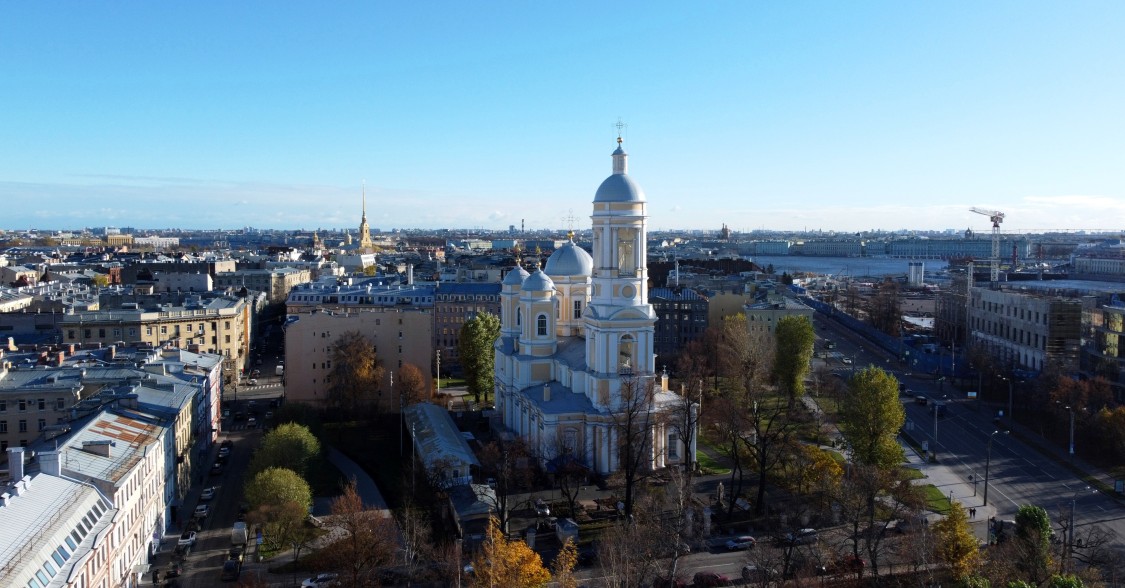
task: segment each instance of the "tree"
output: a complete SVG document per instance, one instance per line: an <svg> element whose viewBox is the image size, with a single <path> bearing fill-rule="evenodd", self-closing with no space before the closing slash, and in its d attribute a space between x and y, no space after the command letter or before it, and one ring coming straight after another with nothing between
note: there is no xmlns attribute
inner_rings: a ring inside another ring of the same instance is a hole
<svg viewBox="0 0 1125 588"><path fill-rule="evenodd" d="M578 554L576 545L570 537L567 537L560 550L553 562L552 569L554 579L559 588L578 588L578 583L577 579L574 575L574 569L577 563Z"/></svg>
<svg viewBox="0 0 1125 588"><path fill-rule="evenodd" d="M405 407L429 400L430 396L424 376L418 367L410 363L403 363L396 376L394 386Z"/></svg>
<svg viewBox="0 0 1125 588"><path fill-rule="evenodd" d="M476 588L508 587L513 588L537 588L546 585L550 578L550 573L543 565L540 556L520 540L508 540L500 529L499 523L494 516L490 518L484 541L472 561L474 572L470 586Z"/></svg>
<svg viewBox="0 0 1125 588"><path fill-rule="evenodd" d="M495 493L496 501L494 508L501 530L507 532L511 509L510 496L517 488L524 487L530 482L532 475L530 468L520 466L528 463L531 453L527 445L520 441L507 442L497 440L485 444L480 451L479 459L482 471L496 481Z"/></svg>
<svg viewBox="0 0 1125 588"><path fill-rule="evenodd" d="M1031 505L1023 505L1018 509L1015 519L1016 524L1015 533L1012 543L1015 551L1015 566L1032 585L1039 585L1047 580L1051 563L1050 545L1051 527L1050 517L1042 507Z"/></svg>
<svg viewBox="0 0 1125 588"><path fill-rule="evenodd" d="M319 442L306 426L290 422L282 424L264 436L259 447L255 452L249 466L248 472L250 476L269 468L287 468L302 476L306 474L310 463L320 454L321 447Z"/></svg>
<svg viewBox="0 0 1125 588"><path fill-rule="evenodd" d="M263 538L275 547L284 547L296 543L295 539L300 537L302 527L312 503L312 493L307 482L291 470L276 467L266 469L256 474L245 486L244 494L251 507L249 515L251 522L259 524L263 529Z"/></svg>
<svg viewBox="0 0 1125 588"><path fill-rule="evenodd" d="M936 557L949 568L955 581L962 582L974 575L980 564L980 549L961 502L954 502L946 517L933 524L932 528L935 536Z"/></svg>
<svg viewBox="0 0 1125 588"><path fill-rule="evenodd" d="M876 329L888 335L898 336L900 328L901 316L901 309L898 284L888 277L880 284L876 286L874 295L868 298L866 308L869 323Z"/></svg>
<svg viewBox="0 0 1125 588"><path fill-rule="evenodd" d="M773 380L783 392L788 395L790 409L795 405L796 398L804 393L804 379L808 371L815 340L815 334L811 320L807 316L791 315L780 318L776 325L775 330L776 351L772 373Z"/></svg>
<svg viewBox="0 0 1125 588"><path fill-rule="evenodd" d="M426 512L417 506L412 496L406 496L404 505L396 512L395 519L400 529L405 565L412 579L418 571L420 566L434 559L435 549L432 538L431 524Z"/></svg>
<svg viewBox="0 0 1125 588"><path fill-rule="evenodd" d="M357 413L360 408L374 404L377 392L384 375L384 371L376 355L373 343L358 331L348 331L337 338L332 348L331 357L332 364L328 392L329 401L334 407L352 414Z"/></svg>
<svg viewBox="0 0 1125 588"><path fill-rule="evenodd" d="M765 330L751 330L752 326L747 321L746 316L740 313L723 318L721 335L718 345L718 361L721 374L729 380L740 382L743 392L749 392L758 389L764 382L766 374L774 366L776 359L776 340Z"/></svg>
<svg viewBox="0 0 1125 588"><path fill-rule="evenodd" d="M797 451L798 446L796 437L802 423L796 416L795 411L788 407L784 399L774 396L755 395L748 407L744 406L743 410L750 410L744 421L744 428L740 437L745 453L749 456L758 476L758 489L755 504L755 514L765 515L767 489L771 481L771 474Z"/></svg>
<svg viewBox="0 0 1125 588"><path fill-rule="evenodd" d="M655 392L655 382L652 377L643 377L630 374L621 376L619 392L619 405L610 409L613 422L612 432L617 441L618 462L624 482L624 513L627 518L632 515L638 483L643 474L651 464L651 434L655 416L650 408L652 396Z"/></svg>
<svg viewBox="0 0 1125 588"><path fill-rule="evenodd" d="M465 373L468 390L474 395L475 401L479 403L495 385L494 376L495 342L500 334L500 321L496 316L482 311L461 326L458 343L459 360Z"/></svg>
<svg viewBox="0 0 1125 588"><path fill-rule="evenodd" d="M883 469L897 468L903 461L904 453L896 438L905 420L904 408L898 397L898 386L895 378L879 368L872 366L857 372L848 383L848 392L844 398L840 409L839 426L841 433L853 452L853 459L857 464L874 466Z"/></svg>
<svg viewBox="0 0 1125 588"><path fill-rule="evenodd" d="M312 504L312 495L311 490L307 482L292 470L276 467L271 467L258 472L247 484L244 490L246 498L252 508L257 508L263 506L277 506L289 502L293 502L307 510Z"/></svg>
<svg viewBox="0 0 1125 588"><path fill-rule="evenodd" d="M364 585L362 580L379 568L392 563L398 546L398 536L394 521L388 512L367 508L356 488L356 483L353 478L345 488L343 494L333 500L328 525L344 536L322 552L332 564L332 568L343 572L346 585L356 587Z"/></svg>

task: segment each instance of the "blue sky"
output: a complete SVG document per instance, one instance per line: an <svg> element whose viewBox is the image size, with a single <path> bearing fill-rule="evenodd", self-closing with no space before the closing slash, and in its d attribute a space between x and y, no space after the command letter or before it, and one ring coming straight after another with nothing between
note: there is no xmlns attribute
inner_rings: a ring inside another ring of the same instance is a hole
<svg viewBox="0 0 1125 588"><path fill-rule="evenodd" d="M208 228L326 228L358 225L361 187L366 179L369 220L378 228L504 228L525 219L528 228L566 228L570 212L586 227L593 193L610 169L616 121L625 120L631 173L649 195L650 228L762 229L988 229L988 219L968 212L970 205L1006 211L1005 229L1124 229L1125 225L1125 2L742 2L492 2L8 2L0 6L0 229L113 226Z"/></svg>

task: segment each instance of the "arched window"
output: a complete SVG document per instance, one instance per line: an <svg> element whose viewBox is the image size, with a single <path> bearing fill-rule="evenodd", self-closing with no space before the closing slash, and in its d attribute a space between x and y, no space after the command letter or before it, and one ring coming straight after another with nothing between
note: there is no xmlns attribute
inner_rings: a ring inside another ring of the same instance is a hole
<svg viewBox="0 0 1125 588"><path fill-rule="evenodd" d="M547 336L548 319L546 314L540 314L537 318L537 336Z"/></svg>
<svg viewBox="0 0 1125 588"><path fill-rule="evenodd" d="M634 366L633 356L634 344L634 338L630 335L625 335L621 337L619 344L619 359L618 363L619 371L627 372L633 370Z"/></svg>
<svg viewBox="0 0 1125 588"><path fill-rule="evenodd" d="M516 323L516 327L522 326L522 308L517 308Z"/></svg>

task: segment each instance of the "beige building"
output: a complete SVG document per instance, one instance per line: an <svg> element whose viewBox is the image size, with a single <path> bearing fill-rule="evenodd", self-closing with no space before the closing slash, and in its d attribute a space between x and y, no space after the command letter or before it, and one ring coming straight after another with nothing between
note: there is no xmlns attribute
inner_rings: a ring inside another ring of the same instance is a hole
<svg viewBox="0 0 1125 588"><path fill-rule="evenodd" d="M122 343L132 347L141 344L159 347L169 344L173 347L224 356L223 375L228 378L236 371L243 368L249 353L252 308L246 299L228 296L207 299L199 297L191 298L181 306L164 305L150 308L127 308L75 313L65 316L59 325L64 343L101 344L105 346Z"/></svg>
<svg viewBox="0 0 1125 588"><path fill-rule="evenodd" d="M388 308L363 308L338 311L313 310L290 315L285 328L285 393L288 401L323 406L327 404L331 373L332 345L345 332L358 331L370 340L385 371L384 379L373 393L380 410L398 410L399 398L392 392L391 377L406 363L412 364L420 370L426 380L426 390L432 390L431 366L433 317L431 310Z"/></svg>
<svg viewBox="0 0 1125 588"><path fill-rule="evenodd" d="M780 319L787 316L806 316L811 322L815 310L795 299L782 296L772 296L765 301L748 304L744 307L748 329L751 334L767 334L772 335Z"/></svg>
<svg viewBox="0 0 1125 588"><path fill-rule="evenodd" d="M311 282L311 272L307 269L286 267L281 268L258 270L238 270L233 272L219 273L214 276L214 287L218 289L247 287L247 289L266 293L270 304L284 303L290 292L296 285Z"/></svg>
<svg viewBox="0 0 1125 588"><path fill-rule="evenodd" d="M1040 372L1052 364L1067 372L1077 371L1078 365L1082 314L1081 301L1008 290L994 290L983 287L975 287L970 290L968 315L970 343L983 346L995 358L1016 368Z"/></svg>

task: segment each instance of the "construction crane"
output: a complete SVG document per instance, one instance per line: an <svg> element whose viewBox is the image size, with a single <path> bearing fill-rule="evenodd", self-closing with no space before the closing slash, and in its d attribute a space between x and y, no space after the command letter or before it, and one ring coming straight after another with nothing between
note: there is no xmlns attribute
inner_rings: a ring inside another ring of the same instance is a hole
<svg viewBox="0 0 1125 588"><path fill-rule="evenodd" d="M975 213L989 217L992 222L992 245L990 261L991 263L991 282L995 284L999 281L999 262L1000 258L999 239L999 228L1005 217L1003 212L972 207L970 210Z"/></svg>

